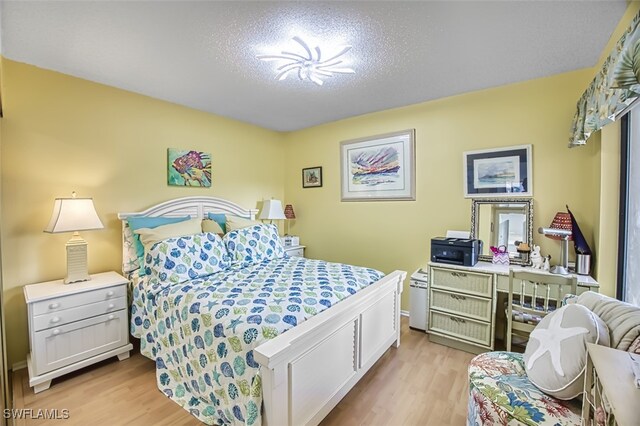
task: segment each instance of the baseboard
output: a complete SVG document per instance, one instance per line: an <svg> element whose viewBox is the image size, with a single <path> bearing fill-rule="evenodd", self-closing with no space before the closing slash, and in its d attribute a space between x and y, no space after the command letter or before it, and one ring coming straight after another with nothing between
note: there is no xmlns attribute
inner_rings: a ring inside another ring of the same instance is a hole
<svg viewBox="0 0 640 426"><path fill-rule="evenodd" d="M410 316L410 312L405 310L401 310L400 312L401 316L409 317Z"/></svg>
<svg viewBox="0 0 640 426"><path fill-rule="evenodd" d="M27 362L26 360L22 360L22 361L17 362L12 365L12 371L15 371L26 368L27 366Z"/></svg>

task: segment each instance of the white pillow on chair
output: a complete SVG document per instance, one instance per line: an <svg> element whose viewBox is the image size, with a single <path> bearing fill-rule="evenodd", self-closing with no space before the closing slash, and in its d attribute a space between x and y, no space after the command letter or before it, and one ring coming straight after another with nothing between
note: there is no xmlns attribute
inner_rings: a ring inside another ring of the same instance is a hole
<svg viewBox="0 0 640 426"><path fill-rule="evenodd" d="M529 380L542 391L559 399L566 400L571 399L582 393L583 389L584 374L586 366L586 342L609 346L609 334L607 326L598 316L582 305L570 304L559 309L544 317L532 332L524 354L525 367Z"/></svg>

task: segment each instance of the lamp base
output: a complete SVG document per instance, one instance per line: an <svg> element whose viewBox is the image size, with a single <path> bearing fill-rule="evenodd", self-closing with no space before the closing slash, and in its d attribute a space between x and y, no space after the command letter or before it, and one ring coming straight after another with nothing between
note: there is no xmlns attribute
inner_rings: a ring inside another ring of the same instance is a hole
<svg viewBox="0 0 640 426"><path fill-rule="evenodd" d="M552 268L551 268L550 272L551 274L566 275L570 275L570 273L568 270L568 268L566 268L560 265L557 265Z"/></svg>
<svg viewBox="0 0 640 426"><path fill-rule="evenodd" d="M76 231L70 240L66 243L67 259L67 274L63 281L66 284L87 281L91 279L88 273L87 256L87 243Z"/></svg>

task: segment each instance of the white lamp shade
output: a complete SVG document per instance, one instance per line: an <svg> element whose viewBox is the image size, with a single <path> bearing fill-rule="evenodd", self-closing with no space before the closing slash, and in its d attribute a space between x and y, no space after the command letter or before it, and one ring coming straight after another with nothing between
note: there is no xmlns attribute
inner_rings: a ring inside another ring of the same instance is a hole
<svg viewBox="0 0 640 426"><path fill-rule="evenodd" d="M286 219L282 206L281 200L270 199L272 200L265 200L260 214L258 219L266 219L270 220L281 219Z"/></svg>
<svg viewBox="0 0 640 426"><path fill-rule="evenodd" d="M87 230L102 229L104 227L97 214L91 198L56 198L50 222L44 231L50 233L74 232Z"/></svg>

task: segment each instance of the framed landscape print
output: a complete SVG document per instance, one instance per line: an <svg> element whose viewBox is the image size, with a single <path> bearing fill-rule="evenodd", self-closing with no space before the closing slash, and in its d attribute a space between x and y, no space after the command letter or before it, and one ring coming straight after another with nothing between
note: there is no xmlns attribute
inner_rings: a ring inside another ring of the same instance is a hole
<svg viewBox="0 0 640 426"><path fill-rule="evenodd" d="M415 129L341 142L341 201L406 200L415 200Z"/></svg>
<svg viewBox="0 0 640 426"><path fill-rule="evenodd" d="M302 169L302 184L303 188L322 187L322 167L319 166L317 167L306 168Z"/></svg>
<svg viewBox="0 0 640 426"><path fill-rule="evenodd" d="M191 150L184 150L168 148L167 160L168 164L167 167L168 185L175 186L210 187L212 183L211 156L209 153Z"/></svg>
<svg viewBox="0 0 640 426"><path fill-rule="evenodd" d="M463 152L463 172L464 196L468 198L512 196L525 197L533 196L532 179L531 144L504 148Z"/></svg>

